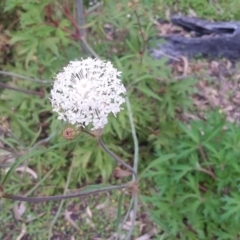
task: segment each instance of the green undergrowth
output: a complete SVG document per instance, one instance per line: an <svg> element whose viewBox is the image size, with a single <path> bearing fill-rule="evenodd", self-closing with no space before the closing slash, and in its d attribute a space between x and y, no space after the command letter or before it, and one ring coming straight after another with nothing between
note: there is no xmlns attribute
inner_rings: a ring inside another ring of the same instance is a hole
<svg viewBox="0 0 240 240"><path fill-rule="evenodd" d="M222 113L216 112L209 115L206 120L198 120L192 121L188 127L182 124L179 126L183 131L172 143L171 155L161 149L157 151L158 157L144 174L145 178L154 180L154 188L152 188L150 196L143 196L146 202L151 203L155 215L160 216L161 220L171 229L171 233L168 239L239 239L239 230L237 226L240 218L239 203L240 195L239 188L240 162L239 164L240 152L240 126L233 123L226 122L225 118Z"/></svg>
<svg viewBox="0 0 240 240"><path fill-rule="evenodd" d="M215 1L201 0L195 0L197 1L187 0L183 1L179 0L159 0L157 6L156 12L165 13L166 18L170 15L177 14L194 15L201 18L206 19L210 19L218 21L239 21L240 17L239 11L237 10L240 6L240 2L237 0L231 0L233 1L227 0L228 1L222 0Z"/></svg>
<svg viewBox="0 0 240 240"><path fill-rule="evenodd" d="M114 191L116 192L97 194L65 201L63 210L53 227L52 232L52 239L72 239L70 238L91 240L97 238L104 239L108 239L116 232L117 218L116 218L118 206L118 200L122 192L120 191ZM23 239L31 239L35 240L44 239L48 239L48 230L52 220L56 214L59 206L59 202L46 202L48 203L34 204L27 204L25 212L22 214L20 219L16 219L17 211L15 216L8 214L13 205L7 206L5 203L5 211L1 212L0 225L0 235L1 239L5 239L7 235L11 236L11 239L16 239L24 228L26 233ZM122 217L126 214L130 200L130 197L126 195L123 199L124 203L122 206ZM137 226L134 233L135 238L141 234L141 229ZM154 225L149 221L147 224L149 229ZM23 207L19 203L18 207ZM44 187L48 188L51 186L46 186ZM132 221L128 218L128 222ZM44 183L47 184L48 180Z"/></svg>

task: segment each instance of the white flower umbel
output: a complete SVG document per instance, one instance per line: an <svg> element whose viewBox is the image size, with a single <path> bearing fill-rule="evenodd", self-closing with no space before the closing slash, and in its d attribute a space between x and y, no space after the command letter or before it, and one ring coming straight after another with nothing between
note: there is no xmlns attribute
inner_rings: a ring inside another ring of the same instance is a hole
<svg viewBox="0 0 240 240"><path fill-rule="evenodd" d="M115 115L122 109L120 106L125 100L123 95L126 91L120 79L121 72L117 71L110 62L103 61L98 59L87 58L87 59L79 61L71 61L68 66L63 69L63 71L57 74L51 93L51 102L53 107L53 111L57 112L59 116L58 118L73 124L79 125L85 127L90 124L92 126L92 130L102 129L108 122L108 116L111 112Z"/></svg>

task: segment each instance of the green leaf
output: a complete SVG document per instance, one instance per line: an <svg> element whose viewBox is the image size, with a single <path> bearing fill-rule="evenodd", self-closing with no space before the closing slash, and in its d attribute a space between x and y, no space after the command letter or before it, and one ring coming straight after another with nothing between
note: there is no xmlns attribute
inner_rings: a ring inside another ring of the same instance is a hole
<svg viewBox="0 0 240 240"><path fill-rule="evenodd" d="M150 209L147 205L148 204L143 203L145 202L144 200L144 196L142 195L141 194L140 199L143 201L141 201L143 204L145 209L150 213L150 217L154 220L153 221L157 223L166 234L169 234L170 232L169 228L166 226L160 218L161 217L158 217L162 215L158 214L158 212Z"/></svg>
<svg viewBox="0 0 240 240"><path fill-rule="evenodd" d="M143 177L148 177L147 173L149 170L150 169L163 163L177 156L175 155L177 154L172 154L174 153L170 154L169 154L161 156L158 158L152 161L144 170L141 174L140 173L139 179Z"/></svg>
<svg viewBox="0 0 240 240"><path fill-rule="evenodd" d="M38 156L38 155L47 153L48 152L59 147L62 147L66 145L75 143L79 142L79 139L75 140L69 141L67 141L60 143L56 144L53 146L47 149L41 150L35 150L30 152L23 156L22 156L16 160L16 161L10 168L4 178L2 182L2 185L4 185L4 184L10 176L15 169L22 163L28 159L32 157Z"/></svg>
<svg viewBox="0 0 240 240"><path fill-rule="evenodd" d="M59 56L59 50L58 52L59 48L58 47L59 39L58 39L55 37L50 37L52 38L47 38L44 42L45 47L51 51L57 56Z"/></svg>
<svg viewBox="0 0 240 240"><path fill-rule="evenodd" d="M188 172L193 170L193 167L186 165L182 165L178 164L180 165L175 165L171 166L171 169L175 170L176 172L173 177L172 179L178 182L185 176ZM177 172L178 171L180 172Z"/></svg>
<svg viewBox="0 0 240 240"><path fill-rule="evenodd" d="M151 90L150 90L148 86L141 85L141 86L136 87L141 91L147 96L151 97L157 100L162 101L162 99L156 94Z"/></svg>
<svg viewBox="0 0 240 240"><path fill-rule="evenodd" d="M196 143L199 144L200 140L199 137L199 133L195 131L191 128L192 129L188 129L187 126L186 127L183 123L179 123L180 128Z"/></svg>
<svg viewBox="0 0 240 240"><path fill-rule="evenodd" d="M118 205L117 212L116 227L116 232L118 232L118 230L121 220L122 209L123 203L123 199L124 195L122 191L118 199Z"/></svg>
<svg viewBox="0 0 240 240"><path fill-rule="evenodd" d="M225 123L223 122L218 126L216 127L214 131L211 132L205 141L205 142L209 142L213 138L221 131L222 131L223 127Z"/></svg>
<svg viewBox="0 0 240 240"><path fill-rule="evenodd" d="M142 75L136 79L130 84L133 85L144 80L146 80L151 78L153 77L149 74L146 74Z"/></svg>
<svg viewBox="0 0 240 240"><path fill-rule="evenodd" d="M126 39L126 42L130 49L135 53L137 53L137 49L135 49L135 48L130 41Z"/></svg>
<svg viewBox="0 0 240 240"><path fill-rule="evenodd" d="M113 128L116 132L119 138L122 139L122 128L117 119L115 118L113 119L111 119L111 123Z"/></svg>
<svg viewBox="0 0 240 240"><path fill-rule="evenodd" d="M34 137L31 143L30 142L30 146L32 146L38 138L40 136L42 129L42 127L40 127L38 132Z"/></svg>

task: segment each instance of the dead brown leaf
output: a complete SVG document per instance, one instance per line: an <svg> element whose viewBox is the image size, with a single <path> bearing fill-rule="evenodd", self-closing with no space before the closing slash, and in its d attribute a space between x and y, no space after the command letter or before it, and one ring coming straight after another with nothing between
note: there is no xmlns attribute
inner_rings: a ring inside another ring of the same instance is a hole
<svg viewBox="0 0 240 240"><path fill-rule="evenodd" d="M113 176L116 178L124 178L130 176L131 176L132 173L127 170L124 170L119 167L116 167L114 171Z"/></svg>

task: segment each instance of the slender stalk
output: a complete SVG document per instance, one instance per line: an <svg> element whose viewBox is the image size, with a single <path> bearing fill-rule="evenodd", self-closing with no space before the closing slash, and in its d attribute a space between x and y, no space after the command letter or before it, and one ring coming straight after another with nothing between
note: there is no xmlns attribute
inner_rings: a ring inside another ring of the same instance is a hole
<svg viewBox="0 0 240 240"><path fill-rule="evenodd" d="M45 80L35 79L22 75L10 72L4 71L0 71L0 75L3 75L15 77L30 81L43 84L52 84L52 81L48 80Z"/></svg>
<svg viewBox="0 0 240 240"><path fill-rule="evenodd" d="M48 234L48 240L50 240L52 236L52 231L53 227L55 224L62 210L63 204L64 204L64 200L61 200L60 204L58 208L58 210L52 222L51 223ZM73 164L73 160L69 169L69 170L66 183L65 185L64 192L63 194L66 195L67 193L70 182L71 176L72 176Z"/></svg>
<svg viewBox="0 0 240 240"><path fill-rule="evenodd" d="M83 1L81 0L76 0L77 17L78 27L79 27L80 39L80 45L83 54L88 54L88 50L85 44L82 40L86 39L85 21L84 12L84 8Z"/></svg>
<svg viewBox="0 0 240 240"><path fill-rule="evenodd" d="M52 168L52 169L48 171L40 181L32 188L23 196L27 197L28 196L36 190L45 180L49 177L52 172L53 172L54 168Z"/></svg>
<svg viewBox="0 0 240 240"><path fill-rule="evenodd" d="M134 143L134 168L133 166L134 171L136 174L137 175L138 168L139 154L139 150L138 141L136 133L135 124L134 126L133 116L129 99L130 98L126 97L126 103L128 111L129 118L131 129L132 134ZM133 233L137 215L138 205L138 197L137 193L133 193L132 197L133 201L133 215L131 223L131 227L129 231L126 240L131 239L132 233ZM133 181L135 180L133 175Z"/></svg>
<svg viewBox="0 0 240 240"><path fill-rule="evenodd" d="M97 139L102 148L115 160L120 164L124 166L133 173L133 181L137 183L137 174L138 166L139 152L138 141L134 124L132 112L130 103L128 98L126 98L126 102L128 110L132 134L134 142L134 166L133 168L127 164L112 152L106 147L101 138ZM132 193L134 194L132 197L131 201L130 206L121 226L118 230L116 239L117 237L118 239L120 228L121 230L122 226L127 219L131 211L132 208L133 212L133 215L131 223L131 227L126 238L126 240L130 239L134 230L137 215L138 205L138 198L137 193ZM132 207L132 203L133 205L133 210Z"/></svg>
<svg viewBox="0 0 240 240"><path fill-rule="evenodd" d="M82 39L82 41L85 45L85 46L92 55L96 58L100 59L99 55L92 49L86 40L87 39Z"/></svg>
<svg viewBox="0 0 240 240"><path fill-rule="evenodd" d="M116 236L116 240L118 240L120 232L120 231L122 228L124 224L127 220L129 216L132 209L133 204L134 202L134 198L131 198L131 199L128 210L121 224L118 228L117 235Z"/></svg>
<svg viewBox="0 0 240 240"><path fill-rule="evenodd" d="M137 175L135 171L131 166L126 163L116 155L110 150L109 150L103 142L101 138L100 139L99 137L98 142L103 149L118 163L121 165L122 165L127 168L130 172L132 172L134 177L134 181L138 180L137 179Z"/></svg>
<svg viewBox="0 0 240 240"><path fill-rule="evenodd" d="M33 188L32 188L25 194L23 195L26 197L28 196L36 190L45 180L49 177L52 172L53 172L54 168L52 168L52 169L48 171L44 177L38 182L37 183ZM18 204L18 202L14 203L17 204Z"/></svg>
<svg viewBox="0 0 240 240"><path fill-rule="evenodd" d="M99 2L99 3L94 4L94 6L91 6L93 7L87 9L86 12L86 14L90 14L91 12L95 11L95 10L103 5L103 2Z"/></svg>
<svg viewBox="0 0 240 240"><path fill-rule="evenodd" d="M138 24L138 25L141 35L143 43L143 45L142 49L140 53L142 55L140 61L140 66L142 63L143 58L142 57L145 52L146 48L146 42L142 28L140 22L138 14L136 10L133 12L135 13Z"/></svg>
<svg viewBox="0 0 240 240"><path fill-rule="evenodd" d="M134 143L134 166L133 168L136 174L137 174L138 169L139 153L138 139L137 138L136 131L133 119L133 116L131 108L130 102L128 97L126 97L126 103L128 111L129 118L131 129L132 134Z"/></svg>
<svg viewBox="0 0 240 240"><path fill-rule="evenodd" d="M34 95L39 95L37 96L43 97L43 93L42 92L32 91L24 89L11 86L8 85L3 83L0 83L0 87L5 88L10 90L14 90L15 91L24 93Z"/></svg>
<svg viewBox="0 0 240 240"><path fill-rule="evenodd" d="M45 176L38 182L37 183L33 188L32 188L25 194L23 195L26 197L28 196L38 188L50 175L54 170L54 168L51 169L51 170L47 172ZM17 202L14 202L14 205L13 203L11 207L11 203L9 207L8 205L9 212L11 208L12 209L15 204L17 204ZM0 200L1 198L1 184L0 186ZM2 192L3 194L3 190L2 188ZM5 219L6 221L8 220L6 219Z"/></svg>
<svg viewBox="0 0 240 240"><path fill-rule="evenodd" d="M31 149L32 150L36 148L38 146L42 144L46 144L48 142L54 137L55 137L55 136L57 133L57 131L54 132L49 136L48 137L37 142Z"/></svg>
<svg viewBox="0 0 240 240"><path fill-rule="evenodd" d="M130 240L133 232L134 230L136 220L138 207L138 196L136 193L133 197L134 200L133 205L134 205L133 208L133 214L131 223L131 227L126 238L126 240Z"/></svg>
<svg viewBox="0 0 240 240"><path fill-rule="evenodd" d="M198 170L207 174L212 177L212 179L216 180L216 177L212 171L205 169L201 167L199 168L198 169Z"/></svg>
<svg viewBox="0 0 240 240"><path fill-rule="evenodd" d="M116 189L130 188L129 187L131 186L129 184L125 184L123 185L115 185L99 189L91 190L87 190L79 192L66 195L61 195L42 197L27 197L16 195L6 193L0 190L0 197L12 200L23 201L23 202L38 203L48 201L58 201L58 200L74 198L102 192L109 191Z"/></svg>

